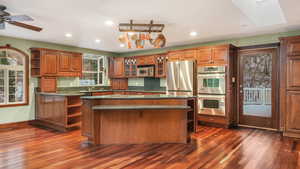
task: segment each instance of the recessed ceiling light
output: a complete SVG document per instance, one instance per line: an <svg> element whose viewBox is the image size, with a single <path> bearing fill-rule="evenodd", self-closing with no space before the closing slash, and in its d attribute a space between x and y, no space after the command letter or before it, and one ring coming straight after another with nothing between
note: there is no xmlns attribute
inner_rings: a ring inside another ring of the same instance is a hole
<svg viewBox="0 0 300 169"><path fill-rule="evenodd" d="M120 44L120 47L125 47L125 44Z"/></svg>
<svg viewBox="0 0 300 169"><path fill-rule="evenodd" d="M108 26L112 26L114 24L113 21L109 20L105 21L105 24Z"/></svg>
<svg viewBox="0 0 300 169"><path fill-rule="evenodd" d="M70 33L66 33L65 36L69 38L70 37L72 37L72 34Z"/></svg>
<svg viewBox="0 0 300 169"><path fill-rule="evenodd" d="M95 41L96 43L100 43L102 41L100 39L96 39Z"/></svg>
<svg viewBox="0 0 300 169"><path fill-rule="evenodd" d="M190 31L190 36L197 36L197 32L193 31L191 33Z"/></svg>
<svg viewBox="0 0 300 169"><path fill-rule="evenodd" d="M262 2L266 0L264 0L256 0L256 2Z"/></svg>

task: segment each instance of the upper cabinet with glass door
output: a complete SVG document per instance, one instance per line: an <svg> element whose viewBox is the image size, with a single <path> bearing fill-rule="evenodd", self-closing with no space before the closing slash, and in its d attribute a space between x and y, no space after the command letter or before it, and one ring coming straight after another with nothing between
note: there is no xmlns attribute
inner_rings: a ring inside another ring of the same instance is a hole
<svg viewBox="0 0 300 169"><path fill-rule="evenodd" d="M26 74L27 74L26 63L26 55L14 49L9 47L5 48L6 47L1 47L0 50L0 106L9 105L24 104L28 103L26 98L27 94L27 82L26 78L28 78Z"/></svg>

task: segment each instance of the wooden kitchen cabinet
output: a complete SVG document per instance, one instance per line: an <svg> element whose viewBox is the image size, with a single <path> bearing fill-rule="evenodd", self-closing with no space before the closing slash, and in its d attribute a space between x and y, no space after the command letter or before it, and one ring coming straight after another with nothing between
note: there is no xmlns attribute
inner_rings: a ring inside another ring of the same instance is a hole
<svg viewBox="0 0 300 169"><path fill-rule="evenodd" d="M132 77L131 78L137 77L137 59L134 57L128 57L130 58L125 58L124 63L124 73L126 78Z"/></svg>
<svg viewBox="0 0 300 169"><path fill-rule="evenodd" d="M299 134L300 134L300 105L299 107L300 99L300 91L288 91L287 94L287 112L288 112L286 116L286 131L289 132L293 132Z"/></svg>
<svg viewBox="0 0 300 169"><path fill-rule="evenodd" d="M82 74L82 66L83 68L82 63L83 57L82 59L82 54L75 54L72 56L71 63L71 69L73 72L77 72L80 77Z"/></svg>
<svg viewBox="0 0 300 169"><path fill-rule="evenodd" d="M41 75L44 76L56 76L58 71L57 70L57 66L59 54L57 52L53 51L41 51L40 54L41 59L40 61Z"/></svg>
<svg viewBox="0 0 300 169"><path fill-rule="evenodd" d="M300 80L299 76L300 72L300 36L296 36L292 37L288 37L280 38L281 47L280 52L281 50L280 59L280 108L281 116L285 118L281 122L281 126L284 130L283 135L290 137L300 138L300 109L299 105L300 101Z"/></svg>
<svg viewBox="0 0 300 169"><path fill-rule="evenodd" d="M211 62L212 49L210 48L200 48L198 49L197 50L197 54L196 58L198 66L199 65L212 63Z"/></svg>
<svg viewBox="0 0 300 169"><path fill-rule="evenodd" d="M43 92L56 92L57 86L56 88L57 84L57 79L56 77L52 77L47 76L43 77L40 77L39 80L40 91Z"/></svg>
<svg viewBox="0 0 300 169"><path fill-rule="evenodd" d="M164 78L166 77L167 65L166 66L167 62L167 54L159 54L161 55L157 55L156 58L156 62L155 77L158 78Z"/></svg>
<svg viewBox="0 0 300 169"><path fill-rule="evenodd" d="M31 56L32 70L32 76L67 76L78 77L82 75L82 55L81 53L62 51L49 49L41 48L31 48L31 52L32 58Z"/></svg>
<svg viewBox="0 0 300 169"><path fill-rule="evenodd" d="M287 60L287 88L290 89L296 89L300 90L300 58L300 54L298 57L292 56L294 57L289 57Z"/></svg>
<svg viewBox="0 0 300 169"><path fill-rule="evenodd" d="M194 49L187 49L189 50L184 50L183 53L183 55L181 55L180 60L195 60L196 58L196 50Z"/></svg>
<svg viewBox="0 0 300 169"><path fill-rule="evenodd" d="M147 55L145 56L138 56L136 57L137 61L137 65L154 65L155 63L155 61L156 55Z"/></svg>
<svg viewBox="0 0 300 169"><path fill-rule="evenodd" d="M299 56L300 54L300 39L294 38L296 39L292 39L288 42L287 47L287 52L288 56Z"/></svg>
<svg viewBox="0 0 300 169"><path fill-rule="evenodd" d="M58 71L58 76L81 76L82 74L82 58L81 54L77 54L66 52L61 52L58 58L59 58Z"/></svg>
<svg viewBox="0 0 300 169"><path fill-rule="evenodd" d="M126 76L125 77L124 64L125 58L123 57L111 57L109 60L109 74L110 78L125 78Z"/></svg>
<svg viewBox="0 0 300 169"><path fill-rule="evenodd" d="M170 61L179 61L182 55L183 57L184 53L181 49L180 51L169 51L167 56L167 60Z"/></svg>
<svg viewBox="0 0 300 169"><path fill-rule="evenodd" d="M201 47L197 49L197 63L199 66L214 65L224 65L228 63L229 52L232 47L231 45L221 45L219 46Z"/></svg>
<svg viewBox="0 0 300 169"><path fill-rule="evenodd" d="M118 79L111 79L111 89L114 90L124 90L128 89L128 79L124 78L122 79L116 78Z"/></svg>
<svg viewBox="0 0 300 169"><path fill-rule="evenodd" d="M33 124L46 127L55 129L61 131L67 131L68 129L77 128L81 126L81 107L82 103L81 102L80 95L69 95L71 96L65 95L47 94L37 93L36 96L36 110L35 115L36 120L33 123Z"/></svg>
<svg viewBox="0 0 300 169"><path fill-rule="evenodd" d="M229 53L229 48L227 47L222 47L218 48L213 48L212 51L211 60L214 62L212 63L226 64L227 62L228 57Z"/></svg>

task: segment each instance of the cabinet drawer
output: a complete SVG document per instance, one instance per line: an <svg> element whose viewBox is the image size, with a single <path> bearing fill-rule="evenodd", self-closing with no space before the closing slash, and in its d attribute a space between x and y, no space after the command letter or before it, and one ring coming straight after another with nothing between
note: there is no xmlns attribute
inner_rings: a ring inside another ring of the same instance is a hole
<svg viewBox="0 0 300 169"><path fill-rule="evenodd" d="M227 123L228 123L226 118L224 117L213 116L205 115L199 115L198 113L198 121L202 122L217 124L223 125L227 125Z"/></svg>

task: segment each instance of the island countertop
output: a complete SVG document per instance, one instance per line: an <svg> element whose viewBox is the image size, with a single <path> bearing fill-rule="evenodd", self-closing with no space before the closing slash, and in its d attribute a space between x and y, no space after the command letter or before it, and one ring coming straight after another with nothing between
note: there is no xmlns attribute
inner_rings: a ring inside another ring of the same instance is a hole
<svg viewBox="0 0 300 169"><path fill-rule="evenodd" d="M180 96L168 95L162 94L164 95L112 95L94 96L82 96L81 99L96 99L120 100L126 100L145 99L149 100L147 99L188 99L197 97L195 96Z"/></svg>

